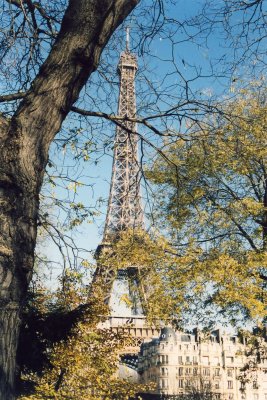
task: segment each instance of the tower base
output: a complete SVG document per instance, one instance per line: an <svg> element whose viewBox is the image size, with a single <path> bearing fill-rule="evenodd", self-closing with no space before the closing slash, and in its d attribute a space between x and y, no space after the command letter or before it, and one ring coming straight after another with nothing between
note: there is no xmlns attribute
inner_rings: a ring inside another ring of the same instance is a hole
<svg viewBox="0 0 267 400"><path fill-rule="evenodd" d="M136 354L140 351L140 347L142 343L150 340L155 337L159 337L160 333L160 327L155 327L148 325L145 316L110 316L106 321L99 324L98 327L102 329L110 329L116 333L122 333L126 335L125 341L125 345L122 353L132 354Z"/></svg>

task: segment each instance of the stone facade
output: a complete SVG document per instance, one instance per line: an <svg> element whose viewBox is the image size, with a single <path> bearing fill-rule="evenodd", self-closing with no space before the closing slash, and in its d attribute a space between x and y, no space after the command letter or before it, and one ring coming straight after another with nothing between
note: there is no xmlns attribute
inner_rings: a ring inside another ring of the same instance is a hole
<svg viewBox="0 0 267 400"><path fill-rule="evenodd" d="M253 364L256 356L246 356L248 347L245 339L223 333L219 330L213 331L208 336L196 329L191 333L176 332L171 328L163 328L159 337L142 344L139 356L138 370L140 375L141 382L153 381L156 386L153 399L158 397L156 395L176 396L190 393L198 387L202 391L211 391L215 394L215 398L226 400L267 400L267 359L259 361L250 373L250 378L249 382L242 381L242 368L249 363Z"/></svg>

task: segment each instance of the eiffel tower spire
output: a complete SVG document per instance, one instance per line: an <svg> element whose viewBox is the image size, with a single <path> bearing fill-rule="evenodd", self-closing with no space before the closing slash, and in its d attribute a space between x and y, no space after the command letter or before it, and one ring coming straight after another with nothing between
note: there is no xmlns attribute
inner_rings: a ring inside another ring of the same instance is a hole
<svg viewBox="0 0 267 400"><path fill-rule="evenodd" d="M133 121L123 121L117 126L114 146L114 153L111 184L109 198L107 215L105 224L103 242L107 243L111 241L115 233L131 228L144 228L144 220L143 211L141 206L140 187L140 182L141 176L138 158L138 137L136 133L136 123ZM135 77L138 66L136 56L129 51L129 30L127 27L126 40L126 50L121 54L118 66L118 71L120 78L120 89L118 109L118 116L133 119L137 116L136 115Z"/></svg>

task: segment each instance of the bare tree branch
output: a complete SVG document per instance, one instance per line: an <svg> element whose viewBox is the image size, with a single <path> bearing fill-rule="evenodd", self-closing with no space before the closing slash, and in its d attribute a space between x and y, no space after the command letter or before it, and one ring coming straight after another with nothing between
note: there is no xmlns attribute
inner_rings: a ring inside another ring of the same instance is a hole
<svg viewBox="0 0 267 400"><path fill-rule="evenodd" d="M17 93L13 93L5 95L1 95L0 98L0 102L7 102L16 100L24 98L27 94L27 92L19 92Z"/></svg>

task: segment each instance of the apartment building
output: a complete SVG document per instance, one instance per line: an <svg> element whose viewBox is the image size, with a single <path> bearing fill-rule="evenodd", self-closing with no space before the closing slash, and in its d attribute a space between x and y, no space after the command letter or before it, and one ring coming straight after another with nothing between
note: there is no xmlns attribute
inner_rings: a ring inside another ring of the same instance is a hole
<svg viewBox="0 0 267 400"><path fill-rule="evenodd" d="M230 335L217 330L208 334L195 329L192 333L176 332L171 328L167 327L161 330L160 337L142 344L139 356L138 370L141 382L154 382L156 388L151 394L152 398L168 397L173 398L192 393L196 391L205 392L213 392L215 397L221 400L267 400L267 359L256 360L255 355L248 355L248 346L244 337ZM244 366L250 367L243 371ZM263 342L267 340L263 338Z"/></svg>

